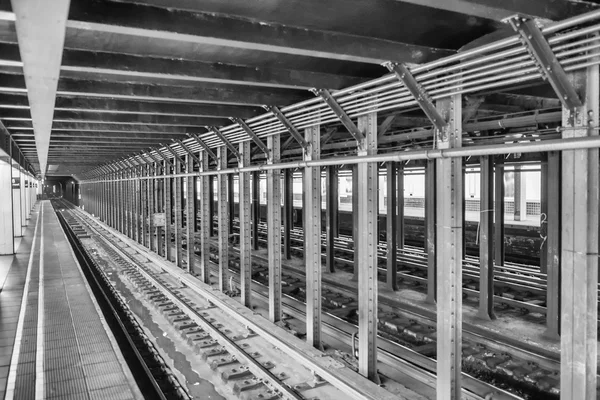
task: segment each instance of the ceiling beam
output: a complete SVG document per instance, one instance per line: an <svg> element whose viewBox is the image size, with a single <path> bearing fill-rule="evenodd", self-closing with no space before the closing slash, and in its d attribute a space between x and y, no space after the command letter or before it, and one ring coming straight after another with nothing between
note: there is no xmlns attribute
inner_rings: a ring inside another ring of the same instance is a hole
<svg viewBox="0 0 600 400"><path fill-rule="evenodd" d="M123 133L106 133L100 134L96 132L71 132L67 133L63 132L53 132L51 139L53 141L56 139L69 139L67 138L76 139L94 138L109 139L138 139L141 143L146 139L169 141L178 137L177 135L167 134L169 135L154 134L150 135L146 133L129 132ZM33 140L33 136L27 133L21 132L17 132L12 135L15 141ZM180 136L184 138L184 135Z"/></svg>
<svg viewBox="0 0 600 400"><path fill-rule="evenodd" d="M12 0L11 4L16 17L16 29L27 89L28 97L34 124L38 156L42 177L46 172L48 148L50 138L55 101L66 29L66 23L69 10L69 0Z"/></svg>
<svg viewBox="0 0 600 400"><path fill-rule="evenodd" d="M126 99L140 101L158 101L184 103L200 103L244 105L254 105L252 106L291 104L308 98L307 91L270 88L259 88L246 86L228 85L224 86L210 83L199 83L193 87L153 85L134 84L119 82L97 81L66 79L60 79L56 95L60 97L65 96L77 96L101 98ZM0 74L0 91L4 93L24 92L25 82L23 75L7 74Z"/></svg>
<svg viewBox="0 0 600 400"><path fill-rule="evenodd" d="M61 123L78 122L82 123L113 124L147 125L185 127L201 127L213 125L219 126L228 125L230 121L224 118L199 117L183 116L139 115L90 112L83 111L79 112L69 111L55 111L54 116L54 123ZM18 122L30 122L29 110L11 110L0 113L0 119L6 123Z"/></svg>
<svg viewBox="0 0 600 400"><path fill-rule="evenodd" d="M310 89L316 87L339 89L359 83L364 80L357 77L338 75L329 73L278 68L259 68L215 62L205 62L153 57L146 57L124 54L64 49L61 70L61 77L79 79L124 81L142 83L170 84L185 86L193 86L198 82L295 89ZM0 66L9 67L18 67L22 66L17 44L0 43Z"/></svg>
<svg viewBox="0 0 600 400"><path fill-rule="evenodd" d="M129 131L155 133L174 133L178 134L195 133L203 133L207 130L202 126L196 126L192 127L186 126L160 125L137 123L130 123L88 122L69 121L63 122L54 121L52 131L114 131L125 132ZM5 124L7 129L25 131L33 129L31 121L17 120L9 121Z"/></svg>
<svg viewBox="0 0 600 400"><path fill-rule="evenodd" d="M245 119L264 113L262 107L203 104L189 104L135 101L104 98L60 97L56 99L55 112L69 111L80 112L89 112L136 115L169 116L218 117L237 117ZM0 93L0 109L26 110L28 114L29 106L26 96L21 94Z"/></svg>
<svg viewBox="0 0 600 400"><path fill-rule="evenodd" d="M422 63L451 54L451 51L368 37L331 32L304 29L290 26L262 23L243 19L220 16L213 13L193 13L185 11L160 8L128 3L118 3L102 1L73 0L68 25L70 29L160 39L170 39L202 45L214 45L249 50L377 64L387 61Z"/></svg>
<svg viewBox="0 0 600 400"><path fill-rule="evenodd" d="M497 21L501 21L506 18L517 13L553 20L560 20L596 9L599 6L588 1L572 0L528 0L524 1L520 0L395 0L400 2L413 4L448 11L456 12Z"/></svg>

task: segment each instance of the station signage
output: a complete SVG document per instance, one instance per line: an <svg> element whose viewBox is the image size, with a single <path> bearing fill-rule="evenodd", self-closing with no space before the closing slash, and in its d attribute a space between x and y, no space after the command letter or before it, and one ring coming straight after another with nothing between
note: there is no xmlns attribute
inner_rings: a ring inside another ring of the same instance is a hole
<svg viewBox="0 0 600 400"><path fill-rule="evenodd" d="M20 189L20 178L12 178L12 189Z"/></svg>

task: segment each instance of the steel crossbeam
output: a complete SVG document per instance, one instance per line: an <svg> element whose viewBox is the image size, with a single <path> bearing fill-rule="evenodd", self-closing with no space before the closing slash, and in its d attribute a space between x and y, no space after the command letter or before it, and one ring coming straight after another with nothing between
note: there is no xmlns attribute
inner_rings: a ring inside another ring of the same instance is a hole
<svg viewBox="0 0 600 400"><path fill-rule="evenodd" d="M233 122L238 124L246 133L267 157L267 160L269 157L269 150L265 143L261 140L247 124L240 118L232 118Z"/></svg>
<svg viewBox="0 0 600 400"><path fill-rule="evenodd" d="M447 125L447 123L442 117L436 108L427 92L425 90L417 81L406 65L389 62L384 65L391 72L400 80L415 99L427 117L439 132L443 133Z"/></svg>
<svg viewBox="0 0 600 400"><path fill-rule="evenodd" d="M512 27L521 37L522 43L526 46L529 53L534 59L538 66L543 79L548 81L565 107L572 111L577 107L581 107L583 104L573 86L569 81L567 75L540 29L536 25L535 21L529 18L518 15L506 19L505 22L509 23Z"/></svg>

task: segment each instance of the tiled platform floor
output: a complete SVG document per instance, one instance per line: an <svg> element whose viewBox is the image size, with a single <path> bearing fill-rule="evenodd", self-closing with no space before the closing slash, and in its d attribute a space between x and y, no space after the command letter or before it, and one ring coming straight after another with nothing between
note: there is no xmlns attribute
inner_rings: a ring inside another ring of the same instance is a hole
<svg viewBox="0 0 600 400"><path fill-rule="evenodd" d="M97 307L49 201L42 201L36 208L19 249L13 260L0 295L0 397L12 399L142 399L141 395L122 356Z"/></svg>

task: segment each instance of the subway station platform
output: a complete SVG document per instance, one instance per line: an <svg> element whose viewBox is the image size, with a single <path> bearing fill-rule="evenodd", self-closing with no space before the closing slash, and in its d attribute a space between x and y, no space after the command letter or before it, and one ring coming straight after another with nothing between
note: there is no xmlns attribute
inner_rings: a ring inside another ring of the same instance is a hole
<svg viewBox="0 0 600 400"><path fill-rule="evenodd" d="M1 288L0 295L0 397L7 399L142 399L141 394L112 334L109 330L49 201L42 201L35 207L15 256L1 256L0 265Z"/></svg>

